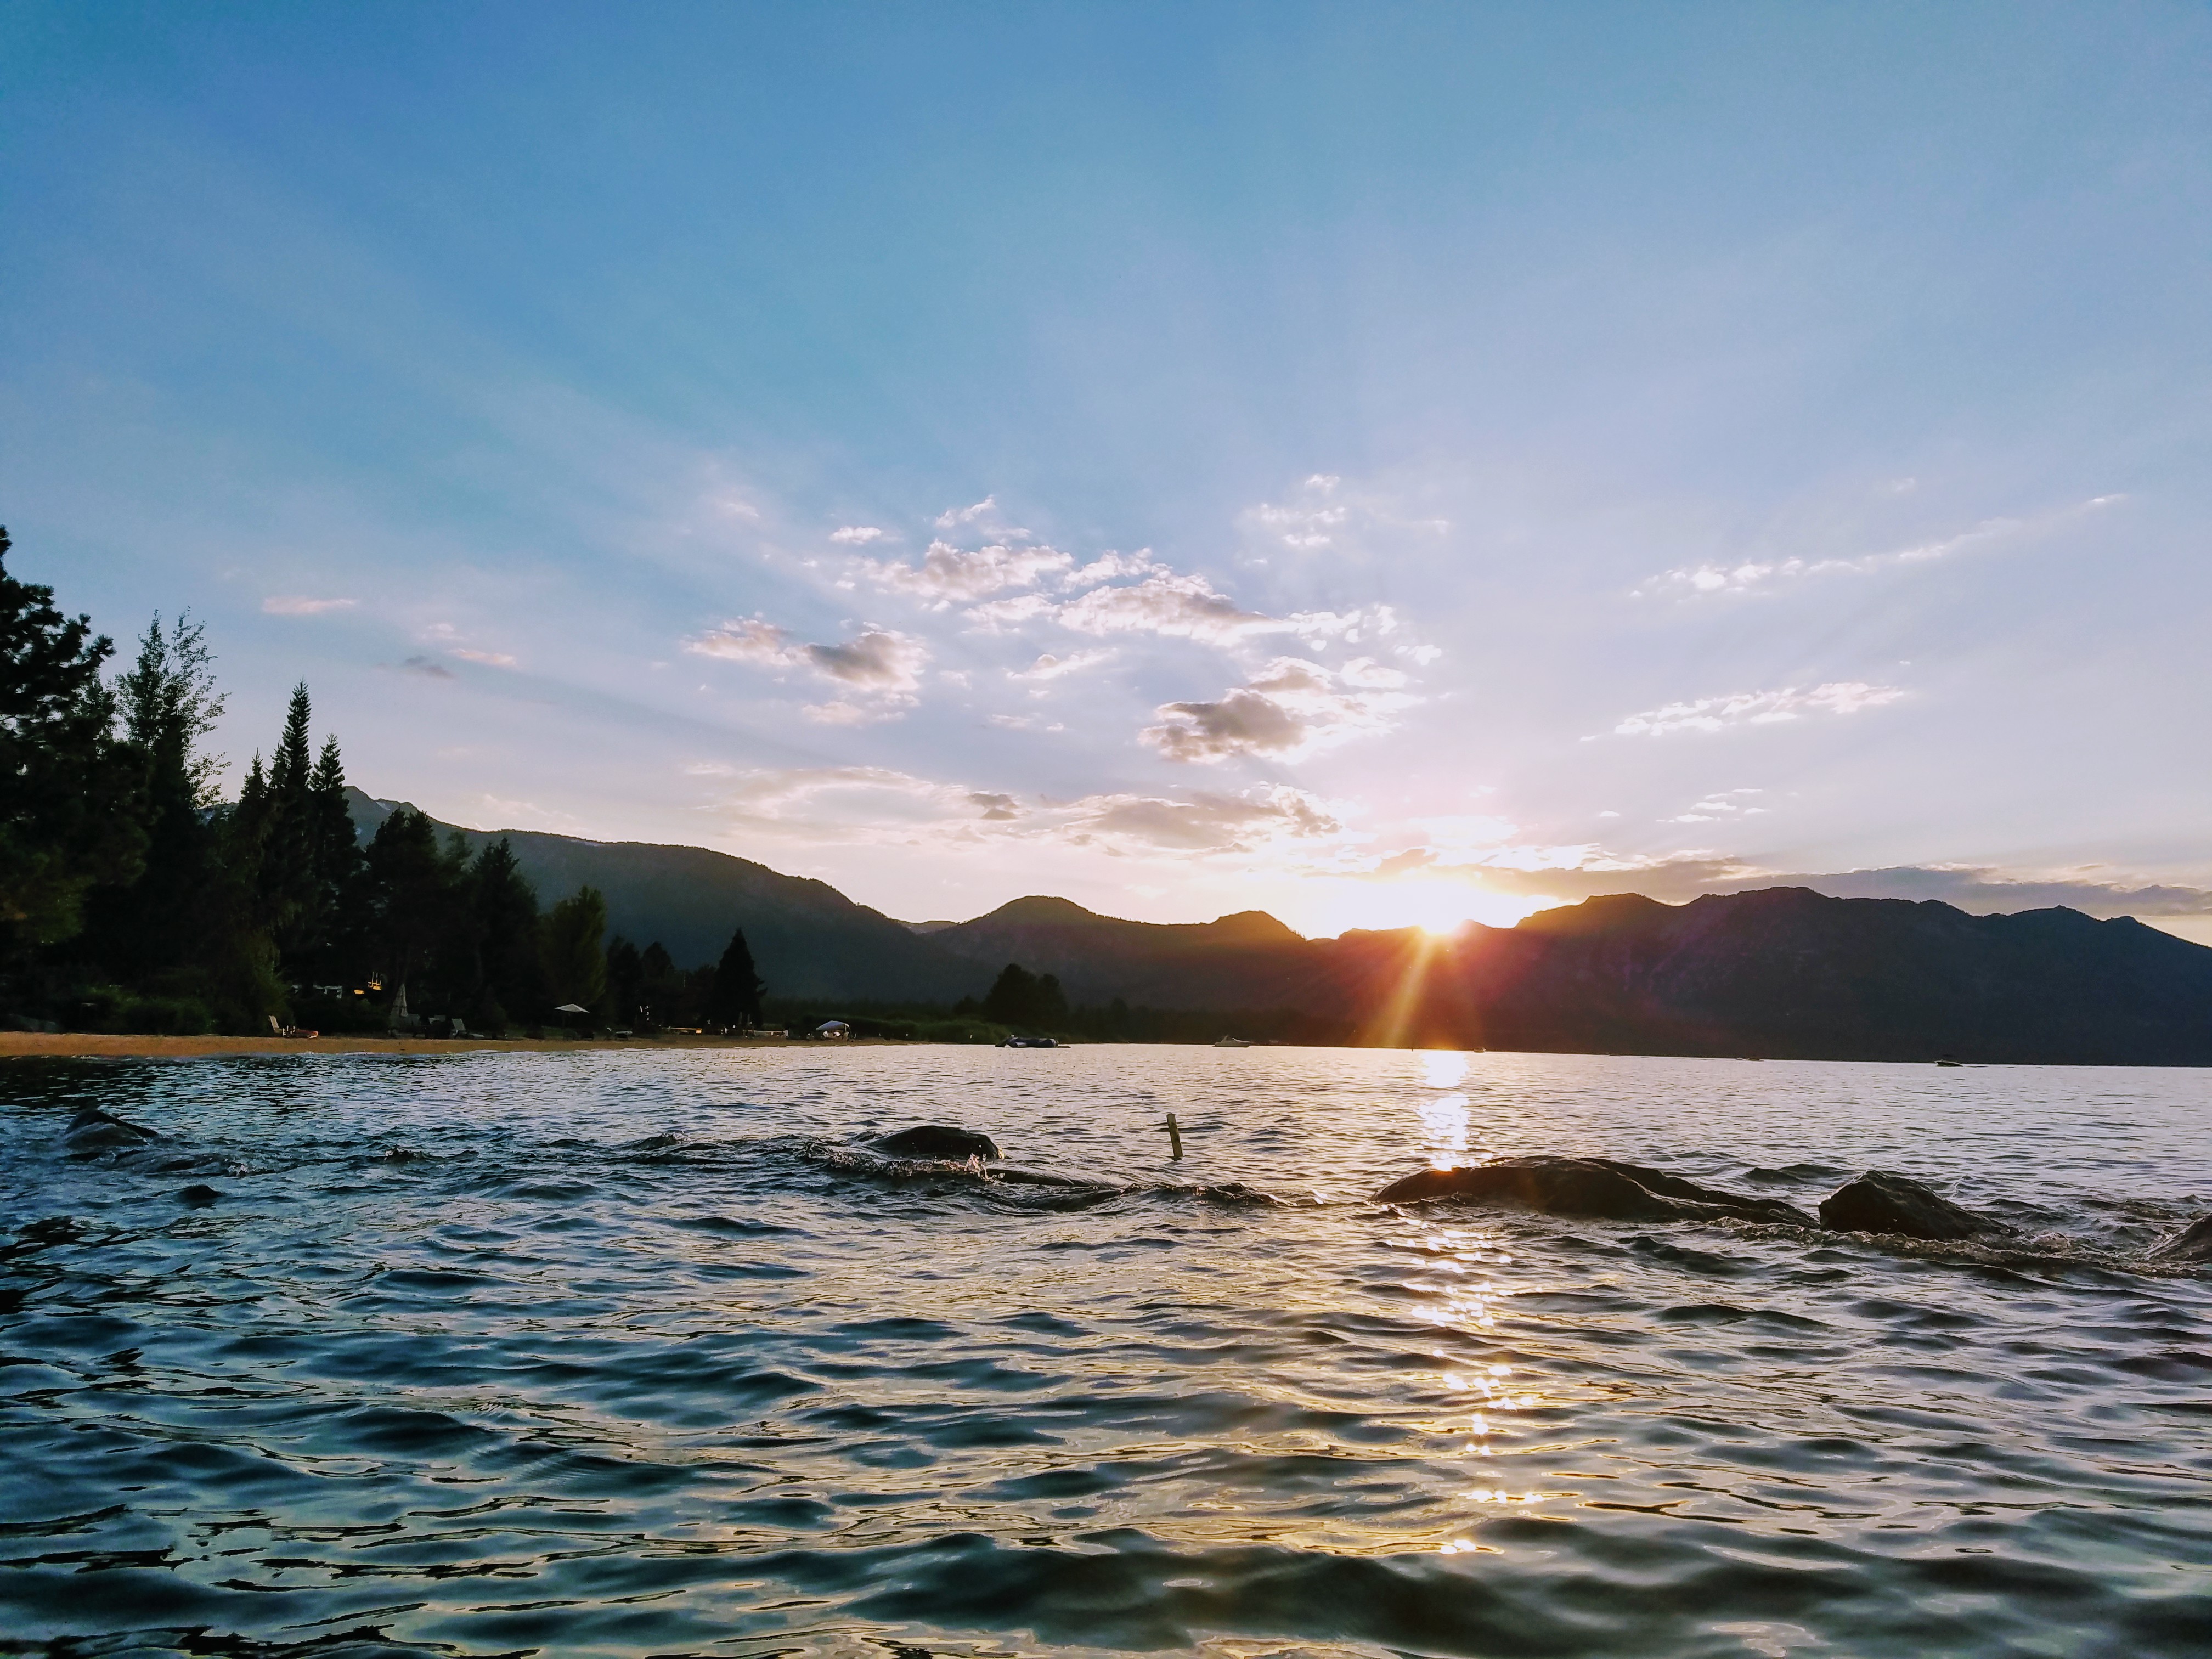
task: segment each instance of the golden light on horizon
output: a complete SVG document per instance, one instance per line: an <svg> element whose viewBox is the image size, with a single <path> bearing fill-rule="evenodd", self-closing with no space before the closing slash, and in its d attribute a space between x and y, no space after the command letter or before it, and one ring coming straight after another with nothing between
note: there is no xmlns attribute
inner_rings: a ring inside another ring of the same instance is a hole
<svg viewBox="0 0 2212 1659"><path fill-rule="evenodd" d="M1308 937L1331 937L1350 930L1387 931L1416 927L1434 936L1444 938L1473 921L1496 927L1510 927L1528 915L1565 902L1557 898L1499 893L1462 877L1418 872L1396 878L1317 877L1304 881L1278 914Z"/></svg>

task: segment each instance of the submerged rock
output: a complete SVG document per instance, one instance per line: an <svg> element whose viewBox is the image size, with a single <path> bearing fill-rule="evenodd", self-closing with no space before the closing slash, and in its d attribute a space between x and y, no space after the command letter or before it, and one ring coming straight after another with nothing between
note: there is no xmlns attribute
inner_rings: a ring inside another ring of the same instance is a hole
<svg viewBox="0 0 2212 1659"><path fill-rule="evenodd" d="M972 1157L992 1161L1003 1157L1000 1148L988 1135L951 1126L926 1124L882 1135L865 1143L869 1149L896 1158L963 1160Z"/></svg>
<svg viewBox="0 0 2212 1659"><path fill-rule="evenodd" d="M2212 1213L2200 1218L2182 1231L2154 1245L2147 1254L2149 1258L2164 1261L2199 1262L2212 1261Z"/></svg>
<svg viewBox="0 0 2212 1659"><path fill-rule="evenodd" d="M98 1108L88 1108L76 1114L63 1134L71 1157L88 1157L105 1151L138 1146L161 1137L157 1131L115 1116Z"/></svg>
<svg viewBox="0 0 2212 1659"><path fill-rule="evenodd" d="M2004 1223L1977 1215L1950 1202L1922 1184L1891 1172L1869 1170L1844 1185L1820 1202L1819 1209L1822 1224L1841 1231L1891 1234L1925 1240L1953 1240L2014 1231Z"/></svg>
<svg viewBox="0 0 2212 1659"><path fill-rule="evenodd" d="M1553 1214L1633 1220L1749 1219L1811 1226L1813 1218L1793 1206L1776 1200L1750 1197L1710 1188L1660 1171L1607 1159L1528 1155L1462 1169L1422 1170L1385 1187L1374 1196L1380 1202L1404 1202L1449 1196L1522 1204Z"/></svg>
<svg viewBox="0 0 2212 1659"><path fill-rule="evenodd" d="M1012 1165L1006 1165L989 1172L993 1179L1012 1184L1077 1188L1103 1188L1106 1183L1048 1171Z"/></svg>
<svg viewBox="0 0 2212 1659"><path fill-rule="evenodd" d="M191 1206L200 1207L214 1204L226 1195L205 1183L196 1183L179 1191L176 1195L179 1201Z"/></svg>

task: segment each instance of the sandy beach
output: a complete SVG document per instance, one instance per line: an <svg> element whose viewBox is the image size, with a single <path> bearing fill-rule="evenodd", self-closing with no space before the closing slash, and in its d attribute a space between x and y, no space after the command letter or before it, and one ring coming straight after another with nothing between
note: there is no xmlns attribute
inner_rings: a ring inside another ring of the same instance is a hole
<svg viewBox="0 0 2212 1659"><path fill-rule="evenodd" d="M354 1035L290 1039L266 1036L175 1036L0 1032L0 1057L52 1057L184 1058L258 1054L442 1054L487 1050L504 1052L573 1052L597 1049L757 1048L782 1047L803 1039L753 1039L683 1035L600 1039L526 1039L386 1037ZM842 1042L888 1042L890 1039L838 1039Z"/></svg>

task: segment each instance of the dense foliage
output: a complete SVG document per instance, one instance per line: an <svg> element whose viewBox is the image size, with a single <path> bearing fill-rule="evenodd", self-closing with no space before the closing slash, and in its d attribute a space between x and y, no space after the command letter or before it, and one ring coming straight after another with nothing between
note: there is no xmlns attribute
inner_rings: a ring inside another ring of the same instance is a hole
<svg viewBox="0 0 2212 1659"><path fill-rule="evenodd" d="M0 531L0 1024L161 1032L258 1031L296 1024L334 1030L569 1029L757 1022L763 988L739 932L720 968L681 972L663 946L606 939L606 902L587 885L544 910L504 839L469 850L413 808L392 809L363 845L336 738L314 744L309 688L296 686L269 760L255 756L232 801L219 793L224 763L203 747L224 708L203 629L187 615L149 624L128 668L107 680L112 641L54 608L52 590L9 576L6 532Z"/></svg>

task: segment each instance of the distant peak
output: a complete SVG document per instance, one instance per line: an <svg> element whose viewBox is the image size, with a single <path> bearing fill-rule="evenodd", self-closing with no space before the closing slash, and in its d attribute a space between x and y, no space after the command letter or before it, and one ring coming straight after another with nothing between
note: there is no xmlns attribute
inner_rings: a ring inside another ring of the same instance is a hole
<svg viewBox="0 0 2212 1659"><path fill-rule="evenodd" d="M1065 924L1102 921L1109 920L1069 900L1057 896L1032 895L1008 902L979 920L1036 924Z"/></svg>
<svg viewBox="0 0 2212 1659"><path fill-rule="evenodd" d="M1583 933L1632 927L1671 913L1674 908L1636 892L1590 896L1579 903L1533 913L1518 922L1516 931L1560 933Z"/></svg>
<svg viewBox="0 0 2212 1659"><path fill-rule="evenodd" d="M1269 913L1260 910L1248 910L1219 917L1209 926L1212 931L1255 942L1296 942L1304 937Z"/></svg>

